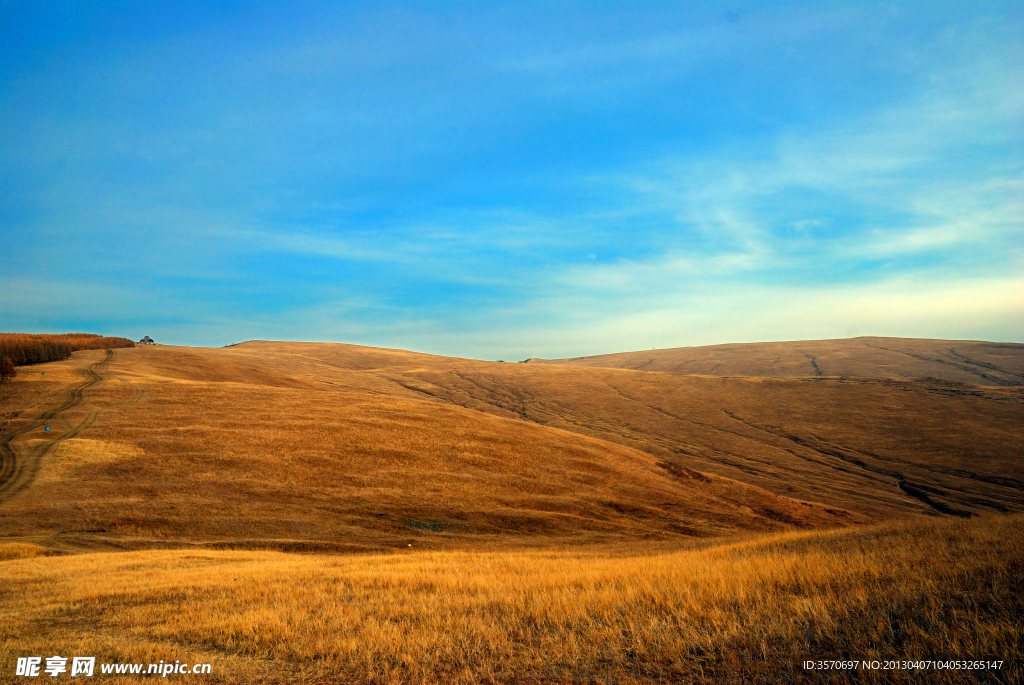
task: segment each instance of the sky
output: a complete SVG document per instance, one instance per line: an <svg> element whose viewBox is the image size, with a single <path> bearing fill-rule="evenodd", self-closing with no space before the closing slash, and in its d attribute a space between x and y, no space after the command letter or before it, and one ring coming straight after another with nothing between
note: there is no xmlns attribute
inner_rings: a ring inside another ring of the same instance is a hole
<svg viewBox="0 0 1024 685"><path fill-rule="evenodd" d="M93 332L182 345L218 346L250 339L333 341L485 359L515 360L736 342L838 338L866 335L1024 341L1024 3L584 3L23 2L0 0L0 330L10 332Z"/></svg>

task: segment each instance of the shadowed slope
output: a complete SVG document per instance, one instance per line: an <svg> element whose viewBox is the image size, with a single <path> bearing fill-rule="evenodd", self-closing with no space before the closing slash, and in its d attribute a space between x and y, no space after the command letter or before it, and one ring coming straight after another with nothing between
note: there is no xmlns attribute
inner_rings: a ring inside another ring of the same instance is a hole
<svg viewBox="0 0 1024 685"><path fill-rule="evenodd" d="M837 376L904 379L931 378L980 385L1024 386L1024 344L864 337L855 339L719 345L630 352L554 360L531 359L531 363L558 364L704 375L785 377L808 376Z"/></svg>

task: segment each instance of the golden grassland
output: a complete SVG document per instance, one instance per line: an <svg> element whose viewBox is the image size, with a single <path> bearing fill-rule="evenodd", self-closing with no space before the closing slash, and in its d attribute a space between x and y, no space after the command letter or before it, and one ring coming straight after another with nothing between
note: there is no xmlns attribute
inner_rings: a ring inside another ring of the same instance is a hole
<svg viewBox="0 0 1024 685"><path fill-rule="evenodd" d="M1002 374L1002 384L970 385L948 379L801 375L795 362L784 372L728 377L568 364L495 363L346 345L252 342L221 349L152 347L76 352L71 359L31 367L0 387L0 680L9 682L17 656L94 655L102 662L211 662L214 682L593 683L843 681L843 676L802 671L804 659L998 659L1004 669L982 675L954 672L858 674L872 681L1019 682L1024 584L1024 388L1011 386L1018 349L983 350L964 343L909 341L899 344L914 365L945 350L962 365ZM850 369L876 374L899 346L889 340L884 351L833 345ZM732 361L750 365L773 350L758 348ZM787 354L821 351L793 342Z"/></svg>
<svg viewBox="0 0 1024 685"><path fill-rule="evenodd" d="M212 663L212 675L195 678L206 682L525 683L543 682L590 683L844 681L842 677L803 671L805 659L992 659L1005 661L1001 670L984 673L987 682L1020 682L1024 599L1024 516L1014 515L971 519L917 519L849 529L775 534L755 539L653 548L641 543L578 550L446 551L337 556L231 551L144 551L0 561L0 607L6 620L0 626L0 663L10 666L18 655L95 655L99 661ZM858 673L867 682L974 682L979 673L933 671Z"/></svg>

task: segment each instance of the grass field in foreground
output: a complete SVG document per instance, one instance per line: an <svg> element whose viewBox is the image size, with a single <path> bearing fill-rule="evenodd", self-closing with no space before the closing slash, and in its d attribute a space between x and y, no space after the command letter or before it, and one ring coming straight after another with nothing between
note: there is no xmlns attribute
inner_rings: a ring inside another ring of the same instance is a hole
<svg viewBox="0 0 1024 685"><path fill-rule="evenodd" d="M961 520L919 519L844 530L784 533L742 541L703 542L703 547L652 550L641 543L581 551L425 552L355 556L291 555L276 552L152 551L27 558L31 551L22 545L0 563L0 680L11 680L18 655L95 655L100 662L210 662L214 672L202 682L281 681L395 683L667 682L804 680L804 659L1003 659L1002 670L983 674L989 682L1020 682L1024 599L1024 516L1014 515ZM927 673L859 673L869 681L971 682L980 674L934 671ZM111 676L119 683L133 682L130 676Z"/></svg>

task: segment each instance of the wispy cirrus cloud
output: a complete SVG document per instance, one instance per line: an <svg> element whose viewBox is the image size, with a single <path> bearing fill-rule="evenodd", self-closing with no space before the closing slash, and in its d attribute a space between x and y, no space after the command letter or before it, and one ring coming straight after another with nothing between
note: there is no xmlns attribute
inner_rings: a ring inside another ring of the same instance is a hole
<svg viewBox="0 0 1024 685"><path fill-rule="evenodd" d="M1023 166L1007 157L1007 150L1024 150L1019 124L1024 118L1024 70L1018 64L987 60L972 64L941 65L922 88L892 105L841 121L786 130L743 149L716 150L709 155L666 158L615 179L623 202L634 205L634 212L662 213L667 219L663 234L668 253L691 250L703 256L720 249L731 261L761 268L764 258L774 254L781 265L789 264L789 250L827 253L833 259L934 252L970 242L989 244L1021 236Z"/></svg>

